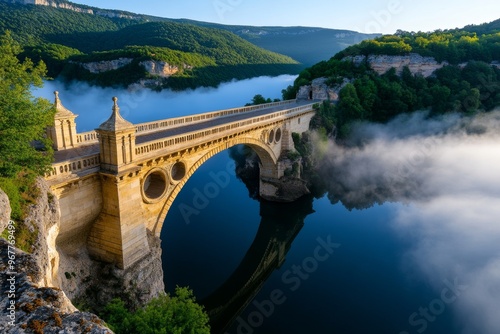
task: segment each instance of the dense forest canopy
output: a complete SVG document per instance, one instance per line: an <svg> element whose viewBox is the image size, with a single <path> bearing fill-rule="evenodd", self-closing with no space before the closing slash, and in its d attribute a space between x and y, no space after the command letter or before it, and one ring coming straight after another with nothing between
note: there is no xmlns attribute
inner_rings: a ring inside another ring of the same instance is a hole
<svg viewBox="0 0 500 334"><path fill-rule="evenodd" d="M263 49L226 30L199 26L166 20L150 22L146 16L124 17L108 17L43 6L22 5L0 2L0 33L9 30L25 50L23 55L35 60L42 60L47 64L49 77L55 77L61 75L70 80L75 79L88 81L103 86L127 85L149 76L143 67L139 65L140 61L147 59L163 61L182 69L191 67L192 71L182 71L163 83L167 87L179 89L201 86L213 86L227 80L245 78L257 75L274 75L286 73L298 73L300 64L292 58ZM115 56L125 56L135 58L133 63L108 73L92 74L74 62L93 62L107 60Z"/></svg>
<svg viewBox="0 0 500 334"><path fill-rule="evenodd" d="M473 28L448 30L443 31L439 30L431 33L398 31L395 35L387 35L371 40L364 41L356 45L350 47L338 53L335 57L337 59L342 59L347 56L354 55L370 55L374 54L397 55L402 55L410 53L417 53L423 56L428 56L433 57L438 61L446 61L452 64L457 64L471 60L489 62L500 59L500 30L495 29L491 31L486 30L487 24L483 28L477 26Z"/></svg>
<svg viewBox="0 0 500 334"><path fill-rule="evenodd" d="M473 113L479 110L489 111L500 105L500 26L500 20L487 24L457 29L424 33L398 31L395 35L387 35L373 40L365 41L341 51L329 60L321 62L301 72L294 84L283 91L284 98L294 98L300 86L309 85L314 78L326 77L330 86L342 87L339 93L339 102L335 105L323 104L319 110L320 121L316 122L328 132L335 123L341 137L348 134L351 122L362 120L385 122L401 113L427 109L431 110L431 115L449 112ZM440 62L449 64L437 70L429 78L412 74L406 66L399 76L393 68L381 76L372 70L367 62L357 65L344 57L362 55L407 55L411 53L417 53L423 56L433 57Z"/></svg>

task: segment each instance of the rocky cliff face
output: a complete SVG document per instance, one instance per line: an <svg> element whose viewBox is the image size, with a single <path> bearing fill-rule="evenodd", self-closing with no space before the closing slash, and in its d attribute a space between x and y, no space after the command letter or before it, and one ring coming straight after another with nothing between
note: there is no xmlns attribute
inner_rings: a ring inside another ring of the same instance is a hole
<svg viewBox="0 0 500 334"><path fill-rule="evenodd" d="M147 72L150 76L158 78L167 78L177 73L182 70L187 69L192 69L193 67L189 65L185 64L182 65L182 68L176 65L173 65L166 62L153 60L147 60L139 63ZM79 65L90 72L96 74L110 71L119 69L133 62L133 58L118 58L118 59L95 62L77 63ZM142 86L146 85L139 83Z"/></svg>
<svg viewBox="0 0 500 334"><path fill-rule="evenodd" d="M413 53L408 55L402 56L374 55L364 56L365 55L360 55L352 57L347 57L343 59L346 61L351 61L358 65L366 61L374 71L381 75L385 73L391 68L395 68L397 73L400 74L405 66L408 67L412 74L419 74L425 77L429 77L431 75L437 70L448 64L447 62L438 63L433 57L424 57L418 54Z"/></svg>
<svg viewBox="0 0 500 334"><path fill-rule="evenodd" d="M351 80L344 79L343 83L334 87L329 87L326 83L328 78L319 78L312 81L311 85L301 86L297 94L297 99L327 100L333 101L337 101L339 98L339 91Z"/></svg>
<svg viewBox="0 0 500 334"><path fill-rule="evenodd" d="M6 333L112 333L97 316L90 313L80 312L74 307L63 291L56 287L59 257L56 248L56 239L59 229L59 223L58 216L59 210L57 202L44 181L40 179L36 182L40 190L40 197L37 204L31 207L25 221L26 226L38 235L31 254L25 253L15 248L4 239L0 238L0 295L0 332ZM5 219L9 220L10 212L9 201L0 193L0 212L4 213L2 217L2 228ZM14 263L8 263L9 259L14 259Z"/></svg>
<svg viewBox="0 0 500 334"><path fill-rule="evenodd" d="M411 54L404 56L372 55L368 56L360 55L352 57L347 57L342 60L347 61L351 61L357 65L367 62L374 71L381 75L385 73L392 68L395 68L397 74L400 75L404 67L408 67L411 73L421 75L425 77L431 76L437 70L449 64L446 62L438 63L433 57L423 57L418 54ZM329 87L326 83L328 78L319 78L312 81L311 85L304 86L300 87L297 96L298 99L326 100L337 101L339 92L351 80L344 79L343 83L334 87Z"/></svg>
<svg viewBox="0 0 500 334"><path fill-rule="evenodd" d="M94 74L105 72L119 69L129 64L134 60L131 58L119 58L114 60L94 62L84 63L79 63L79 65Z"/></svg>
<svg viewBox="0 0 500 334"><path fill-rule="evenodd" d="M175 65L171 65L168 63L160 61L148 60L149 61L144 61L140 63L146 70L150 75L156 76L164 78L167 78L179 72L180 68ZM184 64L182 69L192 69L192 66Z"/></svg>
<svg viewBox="0 0 500 334"><path fill-rule="evenodd" d="M84 13L101 16L112 18L118 18L139 19L135 15L121 13L114 11L109 11L90 7L86 6L80 6L76 4L63 1L51 0L2 0L9 3L15 3L27 5L36 5L47 6L56 8L60 8L70 10L81 13Z"/></svg>
<svg viewBox="0 0 500 334"><path fill-rule="evenodd" d="M0 253L1 257L0 270L0 333L111 333L99 318L93 314L78 311L73 305L69 298L88 309L101 310L112 298L119 297L131 308L136 308L144 305L150 300L164 291L160 240L150 232L148 238L150 251L143 259L127 270L120 270L112 265L94 261L89 257L85 243L72 245L67 248L62 248L56 243L60 225L60 210L58 201L44 180L40 179L36 181L40 194L36 205L31 206L24 223L37 237L30 254L15 249L15 269L9 268L8 257L9 243L0 237ZM1 233L8 224L10 216L10 208L7 196L0 190ZM16 319L12 322L9 308L12 298L8 297L11 290L15 295L14 307Z"/></svg>

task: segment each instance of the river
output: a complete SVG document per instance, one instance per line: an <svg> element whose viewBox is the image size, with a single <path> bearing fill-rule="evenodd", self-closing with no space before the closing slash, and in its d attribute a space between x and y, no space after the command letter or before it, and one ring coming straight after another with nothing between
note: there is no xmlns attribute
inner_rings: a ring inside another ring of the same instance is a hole
<svg viewBox="0 0 500 334"><path fill-rule="evenodd" d="M402 117L386 125L363 124L355 129L352 147L341 147L332 142L319 145L316 153L322 162L319 174L328 184L323 192L292 204L277 204L256 200L235 172L234 154L226 151L214 156L197 170L177 197L168 215L161 235L166 289L172 293L176 285L192 287L198 300L209 305L221 306L216 314L215 327L226 333L441 333L452 334L500 332L500 221L500 117L498 113L466 119L453 115L429 121L422 112ZM50 82L35 94L50 98L52 90L59 90L63 104L79 115L78 131L89 131L108 117L111 110L111 96L117 95L125 117L133 123L244 105L257 93L271 98L280 97L280 91L293 81L292 75L275 78L259 78L226 84L216 89L203 89L180 93L128 92L124 90L90 88L84 85L67 87L57 82Z"/></svg>

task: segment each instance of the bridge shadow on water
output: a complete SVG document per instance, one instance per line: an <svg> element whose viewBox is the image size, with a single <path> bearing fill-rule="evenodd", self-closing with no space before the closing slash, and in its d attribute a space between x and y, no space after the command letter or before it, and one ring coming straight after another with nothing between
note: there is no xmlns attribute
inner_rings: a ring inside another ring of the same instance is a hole
<svg viewBox="0 0 500 334"><path fill-rule="evenodd" d="M260 205L261 221L255 238L242 261L226 281L207 297L199 302L204 305L210 317L212 333L222 333L230 327L235 320L253 300L274 270L280 268L294 240L303 227L306 216L314 212L312 208L313 198L305 197L293 203L274 203L261 200Z"/></svg>

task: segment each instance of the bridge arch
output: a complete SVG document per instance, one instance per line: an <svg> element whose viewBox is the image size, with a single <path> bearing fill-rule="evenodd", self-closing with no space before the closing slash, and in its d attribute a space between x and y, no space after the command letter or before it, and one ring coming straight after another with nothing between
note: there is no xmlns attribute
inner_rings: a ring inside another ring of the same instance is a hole
<svg viewBox="0 0 500 334"><path fill-rule="evenodd" d="M152 231L155 235L159 237L168 212L177 196L191 177L201 165L215 155L237 145L246 145L253 149L260 159L260 165L261 175L263 171L275 171L278 158L270 146L257 139L251 138L236 138L228 142L224 143L210 150L189 167L184 177L175 185L170 193L162 200L164 204L154 224Z"/></svg>

